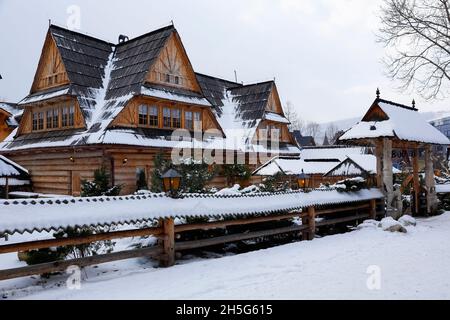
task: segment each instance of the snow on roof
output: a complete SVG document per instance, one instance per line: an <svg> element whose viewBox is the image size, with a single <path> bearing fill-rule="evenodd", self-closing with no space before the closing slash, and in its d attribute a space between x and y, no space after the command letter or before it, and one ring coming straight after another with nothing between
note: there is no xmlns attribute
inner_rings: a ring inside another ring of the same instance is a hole
<svg viewBox="0 0 450 320"><path fill-rule="evenodd" d="M306 160L298 158L284 158L276 157L255 171L254 175L263 176L272 176L278 173L283 173L287 175L300 175L302 172L306 174L325 174L338 164L340 162L337 160L319 161L314 161Z"/></svg>
<svg viewBox="0 0 450 320"><path fill-rule="evenodd" d="M264 119L267 120L280 123L289 124L290 124L290 121L283 116L279 114L271 112L266 112L264 116Z"/></svg>
<svg viewBox="0 0 450 320"><path fill-rule="evenodd" d="M330 170L326 175L329 176L358 176L367 174L372 175L377 174L377 161L376 156L368 154L360 154L362 155L352 154L354 155L349 155L346 159ZM396 174L401 173L401 171L393 167L393 173Z"/></svg>
<svg viewBox="0 0 450 320"><path fill-rule="evenodd" d="M27 175L29 171L16 163L1 155L0 156L0 177L7 177L20 176L24 174Z"/></svg>
<svg viewBox="0 0 450 320"><path fill-rule="evenodd" d="M311 206L341 204L384 198L378 188L351 193L340 193L336 191L315 191L308 193L296 192L272 194L259 194L230 196L210 195L188 195L181 199L172 199L160 194L151 194L144 196L56 199L12 200L0 201L0 234L8 234L41 231L57 230L61 228L121 224L152 220L171 217L210 217L243 216L254 214L274 214L302 209Z"/></svg>
<svg viewBox="0 0 450 320"><path fill-rule="evenodd" d="M446 193L450 193L450 184L437 184L436 187L436 193L441 194Z"/></svg>
<svg viewBox="0 0 450 320"><path fill-rule="evenodd" d="M374 105L378 105L388 118L387 120L379 121L362 121L351 128L345 134L340 137L340 141L356 140L360 139L386 137L389 138L397 138L404 141L419 142L442 145L446 145L450 144L450 140L443 134L420 116L417 110L403 106L384 100L378 99Z"/></svg>
<svg viewBox="0 0 450 320"><path fill-rule="evenodd" d="M200 96L190 96L186 94L181 94L169 91L168 89L160 89L143 86L141 92L142 95L152 97L184 103L194 104L195 105L211 107L211 103L205 98Z"/></svg>
<svg viewBox="0 0 450 320"><path fill-rule="evenodd" d="M30 185L30 181L28 180L24 180L13 178L8 178L8 185L11 186L19 186ZM0 178L0 186L5 186L6 184L6 178Z"/></svg>
<svg viewBox="0 0 450 320"><path fill-rule="evenodd" d="M64 88L36 94L30 95L25 98L17 104L22 105L39 102L55 98L69 94L70 87L66 87Z"/></svg>
<svg viewBox="0 0 450 320"><path fill-rule="evenodd" d="M348 155L353 154L365 154L365 148L357 147L313 147L311 148L305 148L301 150L301 158L305 160L315 160L330 159L342 161L345 160Z"/></svg>

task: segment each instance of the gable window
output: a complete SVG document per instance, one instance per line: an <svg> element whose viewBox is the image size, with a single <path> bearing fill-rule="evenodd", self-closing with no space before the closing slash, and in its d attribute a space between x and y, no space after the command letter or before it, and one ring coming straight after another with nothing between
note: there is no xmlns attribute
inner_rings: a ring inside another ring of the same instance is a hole
<svg viewBox="0 0 450 320"><path fill-rule="evenodd" d="M36 112L35 111L32 115L32 129L33 131L37 131L38 129L38 113Z"/></svg>
<svg viewBox="0 0 450 320"><path fill-rule="evenodd" d="M59 127L59 109L57 108L53 108L46 111L46 128L49 129L55 129Z"/></svg>
<svg viewBox="0 0 450 320"><path fill-rule="evenodd" d="M59 126L59 110L60 109L56 108L54 109L53 110L53 128L58 128Z"/></svg>
<svg viewBox="0 0 450 320"><path fill-rule="evenodd" d="M170 128L171 126L171 112L170 108L164 108L163 111L163 126L167 128Z"/></svg>
<svg viewBox="0 0 450 320"><path fill-rule="evenodd" d="M200 112L195 112L193 113L194 117L194 130L197 131L202 129L202 125L201 114Z"/></svg>
<svg viewBox="0 0 450 320"><path fill-rule="evenodd" d="M158 127L159 125L159 108L156 106L150 106L149 109L149 125L154 127Z"/></svg>
<svg viewBox="0 0 450 320"><path fill-rule="evenodd" d="M70 105L71 106L64 106L62 109L62 127L70 127L74 126L74 106Z"/></svg>
<svg viewBox="0 0 450 320"><path fill-rule="evenodd" d="M148 107L145 105L140 105L139 108L139 125L148 125Z"/></svg>
<svg viewBox="0 0 450 320"><path fill-rule="evenodd" d="M178 109L172 109L172 127L175 128L181 128L181 111Z"/></svg>
<svg viewBox="0 0 450 320"><path fill-rule="evenodd" d="M185 114L185 129L192 130L194 129L193 122L193 113L189 111L186 111Z"/></svg>

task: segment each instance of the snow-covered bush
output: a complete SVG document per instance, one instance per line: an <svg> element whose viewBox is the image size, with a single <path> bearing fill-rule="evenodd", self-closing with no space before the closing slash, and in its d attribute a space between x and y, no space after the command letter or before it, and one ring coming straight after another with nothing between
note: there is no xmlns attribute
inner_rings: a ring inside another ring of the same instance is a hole
<svg viewBox="0 0 450 320"><path fill-rule="evenodd" d="M407 226L415 226L417 225L417 221L412 216L408 215L403 215L399 220L399 221L402 225L406 227Z"/></svg>
<svg viewBox="0 0 450 320"><path fill-rule="evenodd" d="M323 184L317 189L320 190L335 190L339 192L354 192L359 191L363 189L367 189L368 187L367 180L361 177L357 177L355 178L351 178L343 180L331 185Z"/></svg>
<svg viewBox="0 0 450 320"><path fill-rule="evenodd" d="M383 219L382 219L379 225L384 231L395 232L407 233L407 231L405 227L398 221L397 221L391 217L387 217Z"/></svg>
<svg viewBox="0 0 450 320"><path fill-rule="evenodd" d="M119 185L111 186L110 181L110 177L105 168L101 167L100 169L94 171L94 180L92 181L83 180L81 187L81 197L89 197L110 196L116 196L120 194L122 187L123 186Z"/></svg>

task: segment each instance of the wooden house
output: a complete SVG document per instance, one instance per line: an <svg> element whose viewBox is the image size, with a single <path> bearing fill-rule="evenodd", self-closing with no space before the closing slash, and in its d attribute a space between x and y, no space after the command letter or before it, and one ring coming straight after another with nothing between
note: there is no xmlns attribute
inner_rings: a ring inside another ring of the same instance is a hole
<svg viewBox="0 0 450 320"><path fill-rule="evenodd" d="M22 111L17 105L12 103L0 102L0 142L10 135L14 129L18 127L18 122Z"/></svg>
<svg viewBox="0 0 450 320"><path fill-rule="evenodd" d="M109 171L114 184L123 184L123 193L128 194L136 190L137 176L144 172L149 183L155 155L161 152L169 156L174 147L179 147L203 151L208 150L212 153L232 153L233 158L244 158L245 162L255 167L262 161L252 162L256 153L265 152L269 154L298 154L299 150L287 127L289 122L284 115L276 86L273 81L247 85L195 73L177 30L171 25L130 40L120 36L119 43L115 44L53 25L48 30L30 94L18 103L24 111L18 126L1 145L0 152L29 169L35 192L58 194L80 195L81 181L92 179L94 171L103 165ZM189 133L208 134L208 139L186 138L182 142L171 139L172 133L183 128ZM216 186L224 186L226 179L219 177L211 183ZM270 143L279 137L279 144Z"/></svg>

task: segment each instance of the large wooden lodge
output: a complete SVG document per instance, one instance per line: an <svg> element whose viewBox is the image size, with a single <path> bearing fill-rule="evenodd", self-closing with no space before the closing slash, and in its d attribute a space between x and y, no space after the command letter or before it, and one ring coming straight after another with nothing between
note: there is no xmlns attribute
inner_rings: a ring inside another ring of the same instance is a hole
<svg viewBox="0 0 450 320"><path fill-rule="evenodd" d="M117 44L111 43L57 26L51 25L46 36L40 59L30 92L18 105L24 111L18 125L1 145L0 153L28 169L30 173L34 191L41 193L80 195L82 179L92 179L94 171L102 166L108 168L114 184L123 184L123 193L128 194L136 190L137 172L145 171L149 184L155 154L162 152L169 155L175 143L169 139L173 131L182 128L195 132L215 131L217 136L198 144L194 138L186 142L187 146L193 148L221 150L225 153L232 152L234 157L242 156L255 168L263 162L250 163L253 154L264 150L267 154L295 155L300 152L288 129L289 122L284 115L276 85L273 81L245 85L194 72L177 30L171 25L130 40L122 36ZM213 181L213 185L224 185L226 179L219 177ZM281 138L276 149L270 142L273 136ZM265 136L269 144L260 145Z"/></svg>

